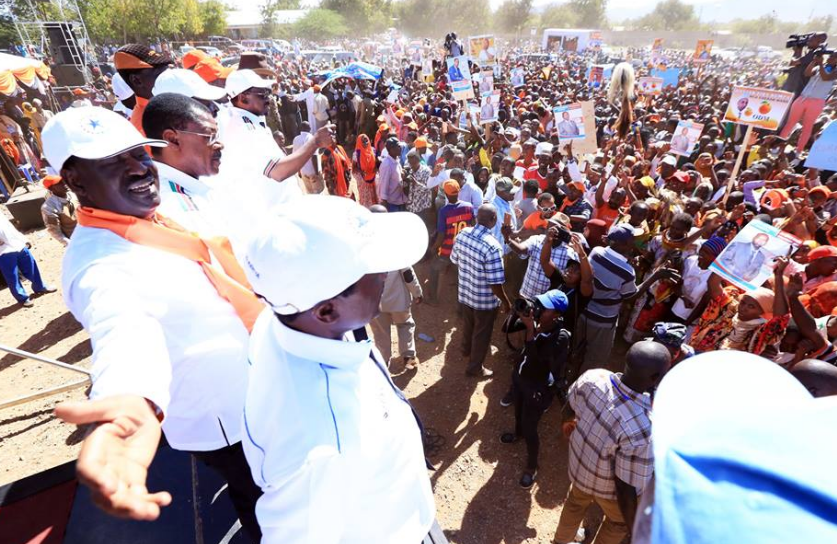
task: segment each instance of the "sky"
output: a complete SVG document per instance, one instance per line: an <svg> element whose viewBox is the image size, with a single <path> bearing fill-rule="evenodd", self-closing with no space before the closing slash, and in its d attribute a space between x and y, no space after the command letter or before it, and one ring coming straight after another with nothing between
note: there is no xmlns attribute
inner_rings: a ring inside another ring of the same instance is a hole
<svg viewBox="0 0 837 544"><path fill-rule="evenodd" d="M818 16L831 14L837 16L837 1L831 0L683 0L689 4L693 4L702 21L717 21L724 22L735 18L752 19L773 12L783 21L806 21L811 15ZM652 11L658 0L609 0L607 13L610 20L615 23L622 19L635 18ZM241 9L251 9L258 8L264 0L226 0L229 5ZM535 0L535 7L541 7L557 0ZM303 6L316 6L320 0L302 0ZM490 0L493 10L502 4L503 0Z"/></svg>

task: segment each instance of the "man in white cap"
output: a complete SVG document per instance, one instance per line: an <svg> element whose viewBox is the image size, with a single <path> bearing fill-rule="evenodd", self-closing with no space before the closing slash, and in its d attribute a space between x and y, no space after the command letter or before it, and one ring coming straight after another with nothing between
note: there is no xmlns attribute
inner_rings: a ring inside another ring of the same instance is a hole
<svg viewBox="0 0 837 544"><path fill-rule="evenodd" d="M171 447L192 453L227 479L230 496L244 528L255 543L260 537L254 506L261 492L253 481L241 447L241 415L247 383L247 335L263 306L252 292L224 238L202 238L155 211L160 203L158 172L143 146L160 147L167 142L145 138L124 117L103 108L72 108L55 116L43 130L44 153L79 200L78 224L68 245L62 267L62 281L66 305L89 334L93 345L93 382L89 401L63 404L56 409L57 416L73 424L100 423L85 440L77 462L78 479L90 488L95 503L110 513L135 519L154 520L171 499L168 493L148 493L145 475L156 451L162 428Z"/></svg>
<svg viewBox="0 0 837 544"><path fill-rule="evenodd" d="M326 147L330 144L331 126L325 126L316 132L315 138L299 151L287 156L275 141L265 119L273 82L262 78L252 70L235 70L226 80L226 89L231 101L230 112L219 119L220 140L225 144L226 150L222 159L220 172L223 176L233 179L246 175L256 175L270 178L276 182L270 188L269 198L272 204L278 204L303 194L296 174L312 156L317 147Z"/></svg>
<svg viewBox="0 0 837 544"><path fill-rule="evenodd" d="M249 244L243 266L254 289L270 306L259 317L250 339L251 378L244 413L245 451L255 479L265 492L256 507L264 544L309 543L323 544L420 543L434 523L434 504L422 446L420 425L404 395L391 381L385 362L363 329L377 315L387 271L408 268L425 254L428 233L420 217L409 213L375 214L345 198L312 194L278 208L278 218Z"/></svg>
<svg viewBox="0 0 837 544"><path fill-rule="evenodd" d="M165 93L172 93L186 96L196 100L208 108L214 117L218 115L219 108L218 103L226 101L227 95L224 89L208 84L194 71L182 69L170 69L161 74L155 82L151 93L155 96Z"/></svg>

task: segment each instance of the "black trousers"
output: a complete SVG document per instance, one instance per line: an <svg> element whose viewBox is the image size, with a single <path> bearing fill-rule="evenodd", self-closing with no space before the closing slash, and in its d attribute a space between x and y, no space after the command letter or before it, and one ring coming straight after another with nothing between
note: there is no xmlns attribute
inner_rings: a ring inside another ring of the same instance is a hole
<svg viewBox="0 0 837 544"><path fill-rule="evenodd" d="M546 383L542 384L536 384L523 378L515 371L512 378L512 392L515 411L515 435L525 438L527 449L527 469L534 471L538 468L539 445L538 424L543 414L553 401L553 392Z"/></svg>
<svg viewBox="0 0 837 544"><path fill-rule="evenodd" d="M498 312L498 308L487 310L476 310L464 304L460 303L463 320L463 341L462 352L469 357L467 372L479 372L490 348L494 322Z"/></svg>
<svg viewBox="0 0 837 544"><path fill-rule="evenodd" d="M194 456L221 476L227 481L229 495L244 530L254 544L258 544L261 539L261 531L259 527L255 512L256 503L262 494L262 490L255 484L240 441L238 443L218 450L202 452L191 452Z"/></svg>

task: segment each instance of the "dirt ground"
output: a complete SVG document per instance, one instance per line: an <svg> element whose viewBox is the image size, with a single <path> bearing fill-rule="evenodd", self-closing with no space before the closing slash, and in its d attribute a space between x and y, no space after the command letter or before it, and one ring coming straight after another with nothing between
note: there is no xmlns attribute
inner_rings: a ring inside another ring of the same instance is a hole
<svg viewBox="0 0 837 544"><path fill-rule="evenodd" d="M443 279L442 304L436 308L421 304L414 309L417 331L433 337L433 343L417 339L417 351L422 364L416 372L401 373L394 367L395 381L410 398L432 438L429 456L436 469L432 476L439 523L453 544L535 544L551 542L569 483L567 473L567 443L560 434L560 405L555 401L540 423L541 446L539 475L533 488L524 491L517 483L525 461L525 443L505 445L498 440L503 432L513 430L513 409L498 404L510 385L511 362L498 319L487 366L495 371L494 379L482 381L464 376L465 362L460 354L461 330L455 311L453 273ZM55 420L51 410L60 400L84 398L84 389L0 411L0 485L69 461L78 454L81 433L74 427ZM0 343L44 355L83 367L89 367L91 350L87 335L64 307L61 291L34 299L34 308L20 308L5 288L0 291ZM80 375L42 363L0 354L0 402L77 380ZM41 230L27 233L45 281L60 288L60 270L63 247ZM601 516L593 510L586 521L589 543ZM426 265L417 265L417 276L426 281ZM624 355L624 346L616 346L613 361Z"/></svg>

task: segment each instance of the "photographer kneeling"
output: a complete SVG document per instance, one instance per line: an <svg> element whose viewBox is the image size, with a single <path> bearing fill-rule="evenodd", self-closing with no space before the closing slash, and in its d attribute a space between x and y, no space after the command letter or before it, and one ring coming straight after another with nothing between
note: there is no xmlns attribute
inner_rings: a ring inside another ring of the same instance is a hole
<svg viewBox="0 0 837 544"><path fill-rule="evenodd" d="M550 385L550 377L557 379L562 377L569 350L570 333L562 328L562 316L568 306L567 296L556 288L538 296L532 301L523 298L515 302L515 311L526 328L526 341L521 360L515 367L512 377L512 397L515 408L515 431L502 434L500 441L508 445L523 437L527 446L527 464L520 481L521 487L528 488L534 483L538 466L539 439L537 429L540 418L552 402L554 393Z"/></svg>

